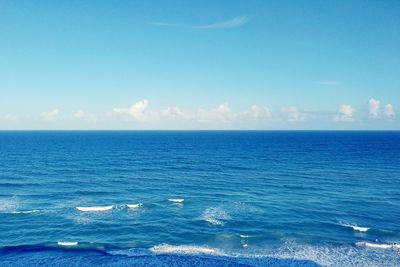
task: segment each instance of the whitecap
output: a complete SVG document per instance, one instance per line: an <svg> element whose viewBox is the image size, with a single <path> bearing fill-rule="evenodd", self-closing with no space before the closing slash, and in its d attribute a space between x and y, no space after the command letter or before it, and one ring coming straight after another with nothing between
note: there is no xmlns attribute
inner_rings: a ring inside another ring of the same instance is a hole
<svg viewBox="0 0 400 267"><path fill-rule="evenodd" d="M352 228L357 231L364 232L368 231L370 228L365 227L353 226Z"/></svg>
<svg viewBox="0 0 400 267"><path fill-rule="evenodd" d="M184 199L168 199L168 201L175 203L183 203L184 201Z"/></svg>
<svg viewBox="0 0 400 267"><path fill-rule="evenodd" d="M76 207L77 210L85 212L91 212L106 211L111 210L113 207L113 205L108 205L110 206L99 206L83 207Z"/></svg>
<svg viewBox="0 0 400 267"><path fill-rule="evenodd" d="M211 207L213 208L207 208L203 213L201 218L209 223L214 225L218 225L222 226L226 223L224 222L231 219L231 216L225 211L219 208Z"/></svg>
<svg viewBox="0 0 400 267"><path fill-rule="evenodd" d="M78 242L68 242L61 241L57 242L58 245L63 246L74 246L78 245Z"/></svg>
<svg viewBox="0 0 400 267"><path fill-rule="evenodd" d="M384 244L364 242L357 242L356 245L359 246L367 247L371 248L388 249L394 248L399 249L400 249L400 245L396 244Z"/></svg>
<svg viewBox="0 0 400 267"><path fill-rule="evenodd" d="M223 251L219 249L202 246L180 245L176 246L167 244L160 244L162 245L157 245L149 249L154 253L159 254L206 254L210 255L227 256Z"/></svg>
<svg viewBox="0 0 400 267"><path fill-rule="evenodd" d="M28 210L24 211L12 211L7 213L14 214L24 214L37 213L41 211L38 210Z"/></svg>
<svg viewBox="0 0 400 267"><path fill-rule="evenodd" d="M340 223L340 225L346 227L351 228L356 231L365 232L366 232L371 228L357 226L357 225L348 224L344 223Z"/></svg>
<svg viewBox="0 0 400 267"><path fill-rule="evenodd" d="M136 204L126 204L127 207L131 209L135 209L140 207L143 205L140 203Z"/></svg>
<svg viewBox="0 0 400 267"><path fill-rule="evenodd" d="M247 235L244 235L240 234L238 235L242 238L249 238L251 236Z"/></svg>

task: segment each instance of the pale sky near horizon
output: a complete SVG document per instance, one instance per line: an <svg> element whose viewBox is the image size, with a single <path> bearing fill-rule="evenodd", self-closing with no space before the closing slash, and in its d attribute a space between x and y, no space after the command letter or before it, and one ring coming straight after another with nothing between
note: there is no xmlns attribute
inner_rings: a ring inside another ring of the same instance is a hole
<svg viewBox="0 0 400 267"><path fill-rule="evenodd" d="M400 129L400 1L311 0L291 1L121 1L24 1L0 0L0 129L334 129Z"/></svg>

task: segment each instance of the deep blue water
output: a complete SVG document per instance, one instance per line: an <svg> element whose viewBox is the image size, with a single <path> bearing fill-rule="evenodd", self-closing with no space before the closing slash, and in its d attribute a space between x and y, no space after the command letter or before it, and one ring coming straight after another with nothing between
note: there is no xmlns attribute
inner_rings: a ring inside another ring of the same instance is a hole
<svg viewBox="0 0 400 267"><path fill-rule="evenodd" d="M155 131L121 132L0 132L0 248L0 265L75 265L200 266L288 266L400 266L400 250L391 245L400 241L400 132L273 132ZM111 210L94 212L79 211L76 207L111 206ZM57 242L79 242L74 246L62 246ZM365 244L389 245L377 248L366 247ZM171 198L184 199L183 203L170 202ZM126 204L142 204L136 208L128 208ZM355 226L369 228L356 230Z"/></svg>

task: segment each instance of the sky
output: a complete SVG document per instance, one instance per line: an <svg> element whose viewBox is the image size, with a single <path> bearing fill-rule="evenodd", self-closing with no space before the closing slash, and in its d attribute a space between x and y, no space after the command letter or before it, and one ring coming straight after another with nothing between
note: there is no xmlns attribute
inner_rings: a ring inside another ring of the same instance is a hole
<svg viewBox="0 0 400 267"><path fill-rule="evenodd" d="M137 129L199 130L203 129L264 130L400 130L400 1L313 0L271 1L265 0L221 1L133 1L112 0L104 1L48 1L0 0L0 130L89 129L120 130Z"/></svg>

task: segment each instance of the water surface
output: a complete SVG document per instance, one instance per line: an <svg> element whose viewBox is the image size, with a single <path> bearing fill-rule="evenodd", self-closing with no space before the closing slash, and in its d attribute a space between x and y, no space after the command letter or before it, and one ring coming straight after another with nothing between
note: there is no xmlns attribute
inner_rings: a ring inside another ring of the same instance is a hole
<svg viewBox="0 0 400 267"><path fill-rule="evenodd" d="M0 247L0 262L9 263L13 260L36 259L55 265L49 258L57 258L60 265L74 253L86 260L83 264L125 264L130 261L140 264L171 265L174 261L189 267L192 259L199 265L222 265L213 260L235 265L253 265L262 266L268 263L278 266L288 264L284 260L291 260L300 266L336 266L351 265L390 266L399 265L400 258L398 249L369 248L359 244L392 244L400 241L400 132L320 132L240 131L234 132L214 131L64 132L12 132L0 132ZM111 206L111 210L99 212L80 212L76 207ZM79 242L73 249L61 246L56 242ZM167 199L184 199L183 203L172 202ZM128 208L126 204L142 204L136 208ZM146 259L141 263L136 255L141 255Z"/></svg>

